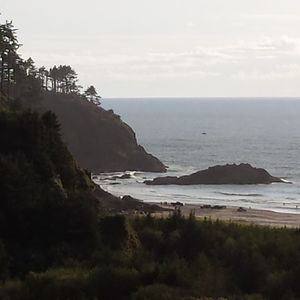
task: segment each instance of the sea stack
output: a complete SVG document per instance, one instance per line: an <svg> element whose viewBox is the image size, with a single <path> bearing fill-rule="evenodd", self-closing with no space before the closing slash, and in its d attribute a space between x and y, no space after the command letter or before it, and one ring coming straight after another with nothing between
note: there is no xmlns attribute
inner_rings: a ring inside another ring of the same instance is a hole
<svg viewBox="0 0 300 300"><path fill-rule="evenodd" d="M265 169L252 167L250 164L245 164L243 163L238 165L236 164L229 164L221 166L220 165L211 167L207 169L199 171L190 175L181 176L181 177L172 176L162 177L158 177L150 181L143 182L148 185L191 185L210 184L214 185L223 184L235 184L239 185L248 184L269 184L275 182L285 182L281 179L273 176L268 173Z"/></svg>

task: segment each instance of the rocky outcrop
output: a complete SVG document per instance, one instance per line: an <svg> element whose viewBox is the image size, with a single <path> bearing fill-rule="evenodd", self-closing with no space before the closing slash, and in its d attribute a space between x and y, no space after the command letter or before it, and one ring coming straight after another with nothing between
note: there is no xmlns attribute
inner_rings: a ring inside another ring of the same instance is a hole
<svg viewBox="0 0 300 300"><path fill-rule="evenodd" d="M100 188L94 189L93 195L97 200L99 204L102 211L108 213L126 213L124 214L131 213L129 214L136 213L151 213L164 211L168 211L171 209L159 207L159 205L147 203L143 202L128 195L126 195L120 198L112 195Z"/></svg>
<svg viewBox="0 0 300 300"><path fill-rule="evenodd" d="M62 136L70 151L78 162L80 166L94 173L105 172L114 172L130 170L157 172L165 172L166 168L162 162L151 154L147 153L141 145L138 145L134 131L127 124L122 121L120 117L111 111L107 111L89 102L83 97L75 95L67 95L47 93L44 98L42 105L42 110L52 110L58 117L58 119L61 124Z"/></svg>
<svg viewBox="0 0 300 300"><path fill-rule="evenodd" d="M164 177L158 177L151 181L144 181L148 185L188 185L211 184L269 184L275 182L283 182L283 180L279 178L271 176L267 171L261 168L255 168L248 164L239 164L241 165L232 164L230 165L229 164L222 166L215 166L192 174L179 177L170 176Z"/></svg>

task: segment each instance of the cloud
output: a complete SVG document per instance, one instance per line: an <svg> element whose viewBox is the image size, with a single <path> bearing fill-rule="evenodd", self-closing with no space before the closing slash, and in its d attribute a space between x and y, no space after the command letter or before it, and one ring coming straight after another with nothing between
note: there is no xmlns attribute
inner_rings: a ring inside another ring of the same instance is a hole
<svg viewBox="0 0 300 300"><path fill-rule="evenodd" d="M297 77L300 78L300 64L283 64L281 65L276 65L271 68L268 68L268 67L263 70L257 70L259 69L251 70L241 70L231 75L232 80L249 81L271 81L281 79L292 79Z"/></svg>
<svg viewBox="0 0 300 300"><path fill-rule="evenodd" d="M194 28L195 27L195 23L191 21L187 23L186 26L188 28Z"/></svg>
<svg viewBox="0 0 300 300"><path fill-rule="evenodd" d="M182 51L158 52L147 52L137 51L132 53L123 51L121 49L115 50L115 53L104 53L98 50L89 50L83 49L62 54L58 51L49 53L32 53L31 55L39 62L49 67L55 64L70 64L74 66L82 76L91 77L88 73L97 74L96 76L116 81L152 81L162 79L172 81L173 79L192 80L197 80L210 79L218 77L227 80L252 80L262 81L271 80L277 80L281 78L292 78L299 77L300 55L300 39L285 36L277 38L263 37L256 40L241 40L234 43L217 46L209 46L200 45L193 48Z"/></svg>
<svg viewBox="0 0 300 300"><path fill-rule="evenodd" d="M199 79L207 77L212 77L219 76L218 72L214 70L209 70L206 66L222 63L224 56L216 52L203 49L196 49L191 51L181 52L159 53L131 54L112 54L104 56L90 53L69 53L68 55L62 54L35 53L31 55L48 67L55 64L66 63L70 63L75 67L84 68L95 71L97 70L112 80L152 80L162 78L167 79L195 77Z"/></svg>
<svg viewBox="0 0 300 300"><path fill-rule="evenodd" d="M244 14L240 16L242 17L240 18L246 19L263 21L270 22L268 21L279 22L285 22L283 23L290 22L288 23L292 22L292 23L296 22L300 22L300 17L299 15L287 14Z"/></svg>
<svg viewBox="0 0 300 300"><path fill-rule="evenodd" d="M300 39L291 38L287 36L283 36L276 39L269 37L264 37L257 41L240 41L236 48L238 51L243 52L263 53L266 53L273 57L279 54L300 54Z"/></svg>
<svg viewBox="0 0 300 300"><path fill-rule="evenodd" d="M198 62L202 63L206 65L213 64L219 64L231 62L231 63L235 62L234 56L229 53L222 51L225 49L215 48L208 48L199 46L191 50L182 52L176 52L154 53L150 53L149 55L159 61L175 62L176 61L187 61Z"/></svg>

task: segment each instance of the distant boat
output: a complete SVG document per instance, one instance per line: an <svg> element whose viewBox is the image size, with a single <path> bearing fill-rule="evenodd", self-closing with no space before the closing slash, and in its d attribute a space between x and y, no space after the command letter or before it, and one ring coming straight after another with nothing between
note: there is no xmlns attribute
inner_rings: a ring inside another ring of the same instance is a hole
<svg viewBox="0 0 300 300"><path fill-rule="evenodd" d="M207 133L206 132L202 132L202 135L206 135Z"/></svg>

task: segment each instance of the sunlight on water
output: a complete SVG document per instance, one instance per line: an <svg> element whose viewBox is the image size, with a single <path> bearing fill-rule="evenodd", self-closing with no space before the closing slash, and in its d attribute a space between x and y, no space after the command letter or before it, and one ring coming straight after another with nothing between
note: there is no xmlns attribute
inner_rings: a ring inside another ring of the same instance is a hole
<svg viewBox="0 0 300 300"><path fill-rule="evenodd" d="M138 140L148 151L161 159L169 168L168 172L174 175L190 174L195 171L219 164L247 162L256 167L263 167L273 175L294 183L292 184L281 184L246 186L193 186L185 187L179 186L149 187L141 183L145 180L159 175L137 172L130 180L122 180L117 184L112 185L107 182L102 182L102 186L111 192L118 195L129 194L146 201L182 201L188 203L204 203L233 205L278 211L300 213L300 180L300 117L300 101L288 99L244 99L239 101L235 99L168 99L143 99L139 100L121 99L103 99L103 106L108 109L112 108L126 122L135 130Z"/></svg>

